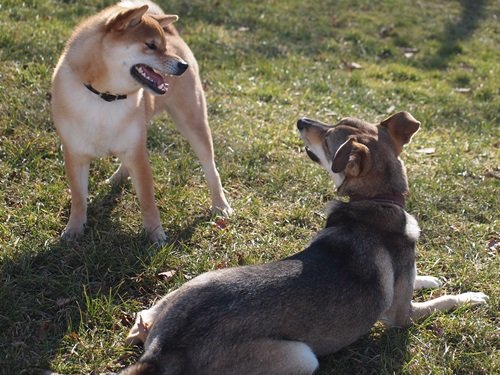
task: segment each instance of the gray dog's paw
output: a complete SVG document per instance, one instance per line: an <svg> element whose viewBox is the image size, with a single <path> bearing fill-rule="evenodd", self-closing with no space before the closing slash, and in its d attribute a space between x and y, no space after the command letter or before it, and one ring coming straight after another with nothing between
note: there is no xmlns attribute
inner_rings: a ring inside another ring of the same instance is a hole
<svg viewBox="0 0 500 375"><path fill-rule="evenodd" d="M416 290L426 288L435 288L439 287L443 284L442 283L440 279L432 276L417 276L414 283L414 290Z"/></svg>
<svg viewBox="0 0 500 375"><path fill-rule="evenodd" d="M465 304L478 305L487 304L489 299L489 297L485 294L481 292L466 292L468 293L463 293L458 296L461 304Z"/></svg>

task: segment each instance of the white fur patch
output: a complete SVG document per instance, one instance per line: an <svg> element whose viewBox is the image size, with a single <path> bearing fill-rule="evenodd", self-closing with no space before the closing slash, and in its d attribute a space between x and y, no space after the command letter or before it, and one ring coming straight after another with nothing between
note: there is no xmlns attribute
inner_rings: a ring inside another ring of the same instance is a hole
<svg viewBox="0 0 500 375"><path fill-rule="evenodd" d="M405 233L411 240L416 241L418 240L420 233L420 229L416 220L413 216L405 212L406 216L406 222Z"/></svg>
<svg viewBox="0 0 500 375"><path fill-rule="evenodd" d="M416 276L414 283L414 290L416 290L426 288L436 288L441 286L442 285L441 281L437 278L432 276Z"/></svg>
<svg viewBox="0 0 500 375"><path fill-rule="evenodd" d="M331 169L331 161L329 161L324 152L323 147L319 144L312 144L313 143L309 144L309 146L310 150L319 158L321 165L328 171L332 170Z"/></svg>
<svg viewBox="0 0 500 375"><path fill-rule="evenodd" d="M394 296L394 272L389 254L385 251L380 251L375 258L375 263L379 271L380 284L383 290L385 298L385 303L388 309L392 305Z"/></svg>
<svg viewBox="0 0 500 375"><path fill-rule="evenodd" d="M288 354L290 358L288 362L299 362L294 369L297 373L312 373L319 367L319 363L317 358L311 349L308 345L302 342L296 342L290 341L288 344Z"/></svg>
<svg viewBox="0 0 500 375"><path fill-rule="evenodd" d="M336 173L332 172L332 161L328 159L326 155L322 146L323 145L311 144L308 146L312 152L318 157L322 166L330 175L336 187L339 188L345 180L345 176L344 172Z"/></svg>
<svg viewBox="0 0 500 375"><path fill-rule="evenodd" d="M466 292L468 293L463 293L458 295L457 297L459 304L470 304L474 305L479 304L487 304L489 297L485 294L481 292Z"/></svg>
<svg viewBox="0 0 500 375"><path fill-rule="evenodd" d="M337 189L338 188L343 184L343 183L345 179L345 172L335 173L330 170L330 174Z"/></svg>

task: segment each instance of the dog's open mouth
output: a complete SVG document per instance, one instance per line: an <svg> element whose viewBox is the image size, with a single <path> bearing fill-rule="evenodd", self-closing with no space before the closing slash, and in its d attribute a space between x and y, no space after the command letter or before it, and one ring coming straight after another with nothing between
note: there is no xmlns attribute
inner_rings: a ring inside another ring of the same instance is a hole
<svg viewBox="0 0 500 375"><path fill-rule="evenodd" d="M131 75L140 83L150 89L155 93L161 95L165 94L168 89L168 85L165 81L163 76L151 67L145 64L137 64L131 67Z"/></svg>
<svg viewBox="0 0 500 375"><path fill-rule="evenodd" d="M307 154L311 160L317 163L320 163L320 161L319 157L310 150L308 146L307 147L306 145L305 150Z"/></svg>

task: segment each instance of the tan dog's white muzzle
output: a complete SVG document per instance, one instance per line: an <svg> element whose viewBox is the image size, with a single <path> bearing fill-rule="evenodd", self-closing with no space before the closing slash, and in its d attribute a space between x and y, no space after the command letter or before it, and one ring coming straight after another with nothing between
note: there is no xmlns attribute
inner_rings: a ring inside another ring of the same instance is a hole
<svg viewBox="0 0 500 375"><path fill-rule="evenodd" d="M165 74L173 75L178 76L182 75L188 68L189 67L188 63L184 61L179 59L180 60L168 60L168 61L165 65L163 70L161 71Z"/></svg>

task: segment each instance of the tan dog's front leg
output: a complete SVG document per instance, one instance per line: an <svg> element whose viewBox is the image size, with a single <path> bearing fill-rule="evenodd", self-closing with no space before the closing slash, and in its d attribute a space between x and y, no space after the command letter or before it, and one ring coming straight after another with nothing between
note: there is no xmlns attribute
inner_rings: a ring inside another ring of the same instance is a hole
<svg viewBox="0 0 500 375"><path fill-rule="evenodd" d="M216 168L211 131L209 127L204 94L201 83L191 69L183 75L184 84L194 89L182 91L182 95L172 96L168 106L168 111L182 135L187 139L201 163L211 196L212 204L212 211L227 217L233 214L233 210L226 199L222 186L219 174Z"/></svg>
<svg viewBox="0 0 500 375"><path fill-rule="evenodd" d="M69 220L61 235L62 239L71 240L77 238L83 233L86 220L88 185L89 170L90 164L90 159L69 153L68 149L63 147L64 155L65 168L71 191L71 208Z"/></svg>
<svg viewBox="0 0 500 375"><path fill-rule="evenodd" d="M219 174L216 167L214 159L214 154L212 142L211 132L205 119L201 118L196 118L193 122L186 124L182 127L178 125L179 131L186 137L198 158L200 162L210 191L212 203L212 211L227 217L233 214L233 210L230 206L225 197L222 186Z"/></svg>
<svg viewBox="0 0 500 375"><path fill-rule="evenodd" d="M140 203L144 227L151 241L159 245L163 245L167 238L162 226L158 209L155 202L152 172L148 157L147 150L141 147L128 157L123 157L123 162L129 172Z"/></svg>

